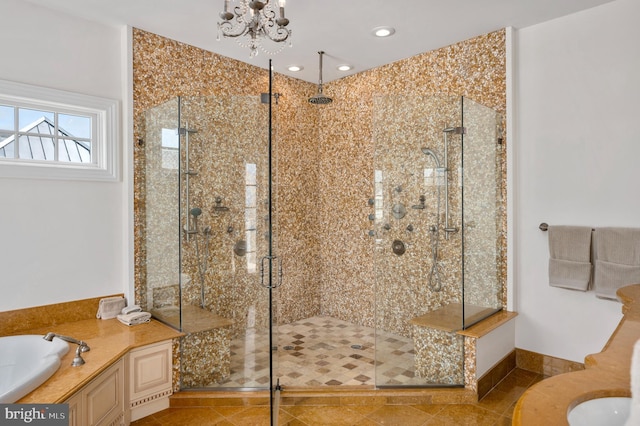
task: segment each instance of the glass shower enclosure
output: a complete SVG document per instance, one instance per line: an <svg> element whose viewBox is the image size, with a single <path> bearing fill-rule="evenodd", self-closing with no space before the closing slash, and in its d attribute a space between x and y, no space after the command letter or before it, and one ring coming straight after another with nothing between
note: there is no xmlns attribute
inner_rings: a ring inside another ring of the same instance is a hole
<svg viewBox="0 0 640 426"><path fill-rule="evenodd" d="M322 386L352 367L354 377L340 378L342 384L362 379L363 387L463 386L465 357L462 331L503 307L502 199L501 116L493 110L464 97L441 95L417 96L376 96L373 100L373 145L371 198L361 200L368 210L361 235L371 238L373 250L365 261L374 267L375 309L362 315L376 330L338 318L337 334L343 327L355 330L351 336L375 335L374 343L359 344L337 335L330 342L310 343L314 331L298 332L292 324L308 322L306 318L294 318L287 326L296 340L279 346L275 333L282 268L278 253L278 207L272 195L275 160L272 137L277 133L271 115L276 107L268 96L178 97L147 110L144 119L144 149L145 195L141 216L146 265L137 265L145 284L140 304L157 318L185 332L180 345L180 386L185 389L275 389L280 372L283 386L306 386L305 382L295 382L295 369L322 368ZM359 372L343 359L370 360L367 370ZM287 353L280 367L295 359L294 371L283 375L276 362ZM310 204L308 215L329 214ZM297 285L292 278L286 285Z"/></svg>
<svg viewBox="0 0 640 426"><path fill-rule="evenodd" d="M374 262L376 285L376 385L381 386L464 386L464 337L457 333L502 309L501 257L499 251L499 231L502 227L500 195L501 179L500 157L501 117L493 110L466 98L442 95L418 96L376 96L374 103L374 199L370 201L371 236L375 239ZM400 382L387 365L397 369L398 357L406 360L400 365L406 377Z"/></svg>

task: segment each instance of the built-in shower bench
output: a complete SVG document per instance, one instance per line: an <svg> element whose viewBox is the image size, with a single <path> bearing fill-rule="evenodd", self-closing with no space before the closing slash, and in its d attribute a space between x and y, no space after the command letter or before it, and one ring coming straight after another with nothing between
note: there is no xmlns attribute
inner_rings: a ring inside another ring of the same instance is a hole
<svg viewBox="0 0 640 426"><path fill-rule="evenodd" d="M452 303L410 320L415 351L415 374L433 383L454 385L464 383L465 388L472 390L482 397L515 366L515 324L512 320L518 314L502 310L491 315L492 309L471 305L464 305L464 323L477 323L463 331L463 309L461 303Z"/></svg>
<svg viewBox="0 0 640 426"><path fill-rule="evenodd" d="M182 310L182 331L185 335L180 338L181 372L181 381L182 387L189 388L206 387L215 383L219 383L230 376L230 365L231 327L234 323L233 320L227 319L199 306L183 305ZM154 316L164 322L171 324L180 324L179 317L180 313L178 307L167 307L152 310Z"/></svg>

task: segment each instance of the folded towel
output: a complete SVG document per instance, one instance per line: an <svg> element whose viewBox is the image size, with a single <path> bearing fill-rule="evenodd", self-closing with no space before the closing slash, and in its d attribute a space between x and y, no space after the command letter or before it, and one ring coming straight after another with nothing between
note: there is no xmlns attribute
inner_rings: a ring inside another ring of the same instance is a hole
<svg viewBox="0 0 640 426"><path fill-rule="evenodd" d="M635 265L640 266L640 228L596 228L594 238L596 258L604 261L628 265Z"/></svg>
<svg viewBox="0 0 640 426"><path fill-rule="evenodd" d="M594 283L594 290L597 297L617 300L616 290L622 287L633 284L640 284L640 266L634 266L614 263L601 260L596 260L595 264Z"/></svg>
<svg viewBox="0 0 640 426"><path fill-rule="evenodd" d="M150 322L151 314L147 312L134 312L127 314L121 314L117 315L117 319L124 324L129 326L134 325L146 323Z"/></svg>
<svg viewBox="0 0 640 426"><path fill-rule="evenodd" d="M628 285L640 283L640 228L597 228L594 233L594 251L595 267L593 287L597 296L602 298L617 299L616 293L617 289Z"/></svg>
<svg viewBox="0 0 640 426"><path fill-rule="evenodd" d="M591 237L592 231L591 227L571 226L549 226L548 231L550 257L549 262L549 285L551 286L583 291L588 289L591 278Z"/></svg>
<svg viewBox="0 0 640 426"><path fill-rule="evenodd" d="M586 291L591 277L592 264L588 262L575 262L549 258L549 283L551 286L577 290Z"/></svg>

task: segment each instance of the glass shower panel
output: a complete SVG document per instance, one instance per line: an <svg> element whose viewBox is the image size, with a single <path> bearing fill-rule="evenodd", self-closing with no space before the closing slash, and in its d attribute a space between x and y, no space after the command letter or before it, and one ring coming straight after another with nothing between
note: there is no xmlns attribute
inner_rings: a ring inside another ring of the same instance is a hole
<svg viewBox="0 0 640 426"><path fill-rule="evenodd" d="M232 96L228 98L206 97L190 97L181 99L181 125L189 136L188 152L183 139L182 163L188 162L188 186L184 175L181 197L183 225L194 231L190 238L182 238L182 273L189 278L182 290L183 331L188 334L182 339L182 388L268 388L270 383L269 354L270 350L269 329L270 310L268 268L264 271L262 259L269 253L269 217L268 188L269 182L268 105L262 104L259 96Z"/></svg>
<svg viewBox="0 0 640 426"><path fill-rule="evenodd" d="M465 131L463 144L464 178L463 204L464 282L464 329L500 310L502 306L502 291L500 254L502 221L501 207L501 190L502 184L500 146L498 142L501 137L502 127L501 115L494 110L465 97L462 105Z"/></svg>
<svg viewBox="0 0 640 426"><path fill-rule="evenodd" d="M370 234L374 241L374 255L376 307L375 375L377 386L455 386L463 384L463 340L456 332L462 328L462 250L461 233L452 229L461 228L461 135L446 134L444 129L457 129L462 127L461 97L441 95L424 96L379 96L374 99L374 145L373 204L369 213L372 226Z"/></svg>
<svg viewBox="0 0 640 426"><path fill-rule="evenodd" d="M140 297L142 308L153 313L160 309L164 314L163 320L175 328L180 328L180 283L181 279L180 254L180 216L181 212L179 207L180 179L179 98L174 98L147 111L144 116L144 123L140 126L144 129L145 189L145 248L146 260L144 272L146 276L146 293Z"/></svg>

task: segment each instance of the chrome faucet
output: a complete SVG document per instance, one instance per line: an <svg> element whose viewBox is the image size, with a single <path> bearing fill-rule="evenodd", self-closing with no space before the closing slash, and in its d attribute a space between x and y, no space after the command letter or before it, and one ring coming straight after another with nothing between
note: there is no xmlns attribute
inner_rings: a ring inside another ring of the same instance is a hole
<svg viewBox="0 0 640 426"><path fill-rule="evenodd" d="M70 343L77 344L78 346L76 350L75 356L72 362L72 366L79 366L85 364L85 362L81 355L82 352L86 352L90 350L89 346L86 342L70 337L62 335L57 334L52 332L48 332L43 338L48 341L52 341L55 336L60 339Z"/></svg>

